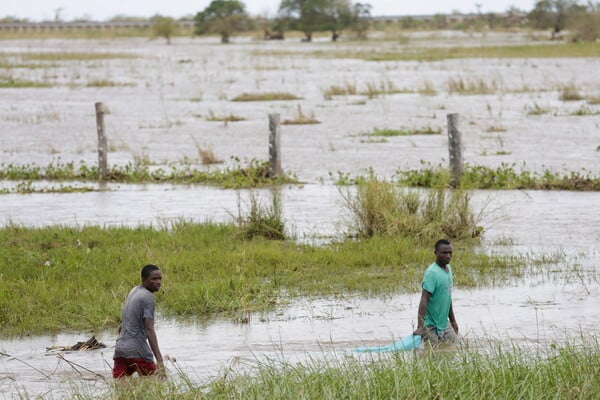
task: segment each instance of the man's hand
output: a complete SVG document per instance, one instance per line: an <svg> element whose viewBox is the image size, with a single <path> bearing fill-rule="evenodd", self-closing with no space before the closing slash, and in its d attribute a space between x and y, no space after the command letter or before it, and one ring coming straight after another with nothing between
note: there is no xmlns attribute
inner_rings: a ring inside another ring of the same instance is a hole
<svg viewBox="0 0 600 400"><path fill-rule="evenodd" d="M426 332L426 329L422 327L421 328L417 328L413 333L413 335L424 336L425 336Z"/></svg>
<svg viewBox="0 0 600 400"><path fill-rule="evenodd" d="M456 321L451 321L451 325L454 330L457 335L459 331L459 329L458 325Z"/></svg>
<svg viewBox="0 0 600 400"><path fill-rule="evenodd" d="M166 379L167 374L166 373L166 369L163 361L158 361L157 364L157 368L155 374L158 377L162 379Z"/></svg>

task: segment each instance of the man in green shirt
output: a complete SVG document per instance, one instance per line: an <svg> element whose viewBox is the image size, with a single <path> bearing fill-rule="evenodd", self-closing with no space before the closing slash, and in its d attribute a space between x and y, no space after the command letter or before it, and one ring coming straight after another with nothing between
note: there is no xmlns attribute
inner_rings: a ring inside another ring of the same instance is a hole
<svg viewBox="0 0 600 400"><path fill-rule="evenodd" d="M434 252L437 260L429 266L425 272L422 284L422 291L418 311L417 328L413 334L421 336L432 345L437 345L441 342L458 343L458 325L455 318L452 306L452 294L453 280L452 269L449 263L452 257L452 246L449 241L442 239L435 243Z"/></svg>

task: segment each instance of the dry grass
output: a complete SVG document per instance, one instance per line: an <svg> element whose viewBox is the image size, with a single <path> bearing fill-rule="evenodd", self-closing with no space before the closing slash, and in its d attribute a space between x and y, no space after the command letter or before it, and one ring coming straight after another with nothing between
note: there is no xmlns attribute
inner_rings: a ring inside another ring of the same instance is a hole
<svg viewBox="0 0 600 400"><path fill-rule="evenodd" d="M302 98L290 93L278 92L270 92L266 93L244 93L233 98L231 101L238 102L261 101L282 101L297 100L301 100Z"/></svg>
<svg viewBox="0 0 600 400"><path fill-rule="evenodd" d="M288 119L283 121L281 125L296 125L317 124L321 123L315 117L314 113L305 114L302 110L300 105L298 105L296 114L293 119Z"/></svg>

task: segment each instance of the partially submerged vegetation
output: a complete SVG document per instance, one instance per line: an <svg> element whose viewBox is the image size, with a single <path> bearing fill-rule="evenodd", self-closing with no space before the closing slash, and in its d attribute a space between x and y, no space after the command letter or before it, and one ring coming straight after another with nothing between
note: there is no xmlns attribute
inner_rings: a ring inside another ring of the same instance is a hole
<svg viewBox="0 0 600 400"><path fill-rule="evenodd" d="M269 92L267 93L244 93L237 96L231 99L231 101L238 102L263 101L280 101L299 100L302 98L290 93L280 92Z"/></svg>
<svg viewBox="0 0 600 400"><path fill-rule="evenodd" d="M550 190L600 191L600 177L593 175L591 171L583 170L576 172L566 172L562 173L546 170L540 173L531 172L524 169L517 170L515 164L502 163L499 167L495 168L465 164L461 181L461 187L467 189L517 189ZM430 165L426 168L403 171L397 171L398 183L412 187L423 187L427 188L438 187L441 182L449 182L450 173L448 169L443 167L435 167Z"/></svg>
<svg viewBox="0 0 600 400"><path fill-rule="evenodd" d="M221 186L227 188L258 187L298 182L293 176L286 175L270 178L268 172L268 163L256 160L250 160L246 166L237 165L215 170L205 169L199 169L185 160L181 165L168 168L152 168L146 164L132 163L122 166L113 166L109 168L107 175L107 182L138 183L157 183L202 184ZM13 180L86 181L98 181L100 177L98 166L89 166L83 161L78 165L72 162L64 163L56 162L44 167L33 164L29 165L0 164L0 179ZM217 159L211 154L212 164Z"/></svg>
<svg viewBox="0 0 600 400"><path fill-rule="evenodd" d="M483 228L477 225L481 217L472 208L468 192L461 190L446 190L442 187L424 194L413 191L408 191L398 188L395 184L381 181L371 178L357 185L356 194L345 193L343 197L348 208L352 214L356 232L360 237L386 236L393 237L406 237L415 238L424 243L433 242L440 235L449 239L467 241L472 238L478 237Z"/></svg>
<svg viewBox="0 0 600 400"><path fill-rule="evenodd" d="M350 58L371 61L438 61L450 59L473 58L551 58L600 57L600 43L587 42L585 43L533 44L529 45L497 46L465 47L440 47L436 48L426 47L412 47L397 51L348 50L342 51L326 51L318 50L310 53L312 57L333 58ZM307 56L303 52L297 55Z"/></svg>
<svg viewBox="0 0 600 400"><path fill-rule="evenodd" d="M230 315L268 309L289 300L290 296L376 294L418 290L423 268L431 259L431 244L404 237L373 237L368 240L356 241L352 240L318 247L284 241L260 239L246 240L243 228L235 224L223 224L180 222L167 227L54 227L32 228L9 226L0 229L0 274L3 278L0 297L0 334L29 334L75 330L92 330L117 326L123 299L131 286L139 283L139 267L149 262L161 265L164 276L164 288L158 293L161 312L166 316L198 317L222 314ZM491 256L474 250L468 242L455 242L455 262L461 265L461 274L456 276L455 285L460 287L500 284L510 277L521 274L526 260L517 257Z"/></svg>
<svg viewBox="0 0 600 400"><path fill-rule="evenodd" d="M433 128L430 126L425 126L427 127L412 129L403 129L381 128L375 128L372 132L365 134L366 136L381 137L408 136L413 135L435 135L441 133L441 129L437 128Z"/></svg>

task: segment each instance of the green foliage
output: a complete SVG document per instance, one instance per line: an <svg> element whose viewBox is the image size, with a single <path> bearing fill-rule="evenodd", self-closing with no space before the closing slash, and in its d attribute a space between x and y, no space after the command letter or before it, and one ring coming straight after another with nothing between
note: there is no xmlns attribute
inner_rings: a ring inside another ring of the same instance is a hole
<svg viewBox="0 0 600 400"><path fill-rule="evenodd" d="M576 0L538 0L535 4L533 9L528 16L531 24L534 28L541 29L552 29L553 35L557 34L566 28L568 19L569 19L576 13L586 9L585 7L578 5Z"/></svg>
<svg viewBox="0 0 600 400"><path fill-rule="evenodd" d="M0 76L0 89L3 88L39 88L50 87L51 85L47 83L41 82L37 82L12 78L13 77L6 77Z"/></svg>
<svg viewBox="0 0 600 400"><path fill-rule="evenodd" d="M280 197L278 192L272 191L272 201L270 206L265 206L254 193L251 193L249 200L248 210L245 215L242 211L241 200L238 196L238 217L235 219L238 226L240 236L246 239L251 239L257 237L261 237L272 240L286 240L285 225L283 219Z"/></svg>
<svg viewBox="0 0 600 400"><path fill-rule="evenodd" d="M369 25L368 19L370 15L370 5L361 3L354 4L349 0L282 0L280 4L279 15L279 20L290 28L301 31L305 34L304 41L311 41L314 32L327 31L331 31L333 41L337 40L340 35L342 30L349 28L353 28L359 37L366 37L366 31Z"/></svg>
<svg viewBox="0 0 600 400"><path fill-rule="evenodd" d="M290 93L280 92L270 92L266 93L243 93L230 100L236 102L261 101L282 101L297 100L301 100L301 98L295 95Z"/></svg>
<svg viewBox="0 0 600 400"><path fill-rule="evenodd" d="M171 43L171 37L177 34L178 26L174 19L170 17L166 17L158 15L151 18L152 28L152 33L154 37L162 37L166 39L168 45Z"/></svg>
<svg viewBox="0 0 600 400"><path fill-rule="evenodd" d="M355 195L348 191L343 195L346 205L353 215L353 221L355 229L360 237L384 236L410 238L417 241L433 241L439 237L444 237L454 240L468 240L477 235L480 230L477 226L475 214L471 208L469 194L464 190L447 190L441 187L425 194L412 191L402 190L392 183L381 181L373 178L358 184Z"/></svg>
<svg viewBox="0 0 600 400"><path fill-rule="evenodd" d="M541 351L521 350L515 346L512 350L490 349L486 348L479 352L471 350L430 352L373 357L365 360L347 357L326 361L311 360L302 364L271 361L246 370L214 379L205 397L209 399L265 399L280 400L295 399L396 400L430 399L515 399L528 400L551 399L595 399L600 391L600 380L596 378L600 365L600 349L597 342L557 345Z"/></svg>
<svg viewBox="0 0 600 400"><path fill-rule="evenodd" d="M465 164L460 186L466 189L518 189L551 190L596 191L600 190L600 177L594 176L590 171L584 170L577 172L568 172L562 173L546 170L541 173L536 173L525 170L517 171L514 164L501 163L496 169L482 166L477 166ZM409 186L431 188L439 187L440 182L447 182L450 175L448 168L427 166L427 168L404 171L397 171L399 183Z"/></svg>
<svg viewBox="0 0 600 400"><path fill-rule="evenodd" d="M428 126L423 128L410 130L406 129L399 129L379 128L375 128L372 132L367 134L368 136L381 137L405 136L416 135L433 135L442 133L440 128L436 129Z"/></svg>
<svg viewBox="0 0 600 400"><path fill-rule="evenodd" d="M236 32L244 29L248 22L248 15L246 12L244 3L237 0L214 0L201 12L197 13L194 19L195 28L194 33L198 35L209 33L218 33L221 37L221 43L229 43L231 35Z"/></svg>
<svg viewBox="0 0 600 400"><path fill-rule="evenodd" d="M382 294L418 288L424 266L432 257L432 242L423 243L404 238L374 238L364 241L351 241L316 247L282 241L264 240L258 234L253 241L241 238L238 225L197 224L184 221L161 227L59 227L29 228L14 226L0 227L0 335L92 330L117 327L123 300L133 285L139 284L140 267L150 262L162 267L164 281L156 303L165 317L194 317L266 310L288 300L282 293L292 296L351 294ZM525 262L516 258L490 256L457 242L455 248L455 263L461 266L461 274L455 278L457 287L496 283L520 273Z"/></svg>
<svg viewBox="0 0 600 400"><path fill-rule="evenodd" d="M112 182L135 183L154 183L205 184L220 186L227 188L258 187L288 183L295 183L296 179L288 175L272 178L268 177L268 161L250 160L246 166L237 165L218 170L199 170L184 160L181 166L173 166L169 169L157 168L150 168L149 163L139 164L128 164L124 166L112 166L107 172L107 181ZM15 180L88 181L98 181L100 177L97 166L89 166L82 161L77 165L71 162L67 163L51 163L47 166L3 164L0 165L0 179Z"/></svg>

